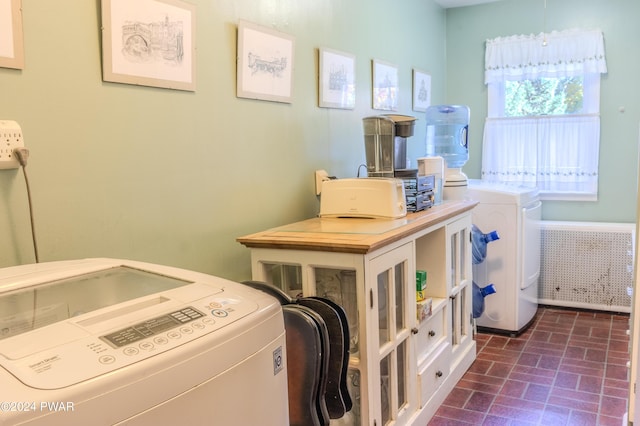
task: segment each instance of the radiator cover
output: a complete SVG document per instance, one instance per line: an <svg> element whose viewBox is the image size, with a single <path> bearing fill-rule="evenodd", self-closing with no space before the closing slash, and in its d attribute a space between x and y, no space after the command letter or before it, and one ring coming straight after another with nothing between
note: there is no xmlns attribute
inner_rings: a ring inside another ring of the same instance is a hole
<svg viewBox="0 0 640 426"><path fill-rule="evenodd" d="M635 224L619 224L584 222L569 222L541 221L541 270L539 292L539 303L544 304L619 312L630 312L631 304L630 290L633 286L633 272L635 241Z"/></svg>

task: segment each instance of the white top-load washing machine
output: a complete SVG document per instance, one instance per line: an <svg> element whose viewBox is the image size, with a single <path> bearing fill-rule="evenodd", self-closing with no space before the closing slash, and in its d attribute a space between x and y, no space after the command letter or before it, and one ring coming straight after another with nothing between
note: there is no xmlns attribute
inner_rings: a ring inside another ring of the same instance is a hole
<svg viewBox="0 0 640 426"><path fill-rule="evenodd" d="M288 412L285 331L281 305L275 298L241 284L204 274L165 266L113 259L88 259L27 265L0 269L0 425L98 425L107 424L148 425L152 424L215 425L288 425Z"/></svg>
<svg viewBox="0 0 640 426"><path fill-rule="evenodd" d="M477 327L514 334L522 333L534 318L538 305L538 284L540 272L540 233L541 205L537 188L494 183L477 180L469 180L468 197L479 202L472 212L472 222L483 232L497 231L500 239L487 244L487 255L485 261L473 266L473 280L481 288L489 284L494 284L496 293L485 297L485 311L476 321Z"/></svg>

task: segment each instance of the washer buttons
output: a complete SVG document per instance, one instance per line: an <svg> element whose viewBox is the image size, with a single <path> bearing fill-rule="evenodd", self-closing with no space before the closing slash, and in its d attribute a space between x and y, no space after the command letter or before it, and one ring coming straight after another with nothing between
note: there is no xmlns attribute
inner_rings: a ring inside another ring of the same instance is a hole
<svg viewBox="0 0 640 426"><path fill-rule="evenodd" d="M167 333L167 336L171 339L177 339L181 338L181 334L179 331L175 331L175 330Z"/></svg>
<svg viewBox="0 0 640 426"><path fill-rule="evenodd" d="M123 349L123 353L128 356L133 356L138 354L139 352L139 350L137 348L133 347L127 347Z"/></svg>
<svg viewBox="0 0 640 426"><path fill-rule="evenodd" d="M114 363L116 359L114 356L110 355L105 355L100 357L99 358L99 362L103 364L110 364Z"/></svg>
<svg viewBox="0 0 640 426"><path fill-rule="evenodd" d="M162 336L157 336L159 337L154 338L154 342L159 345L163 345L168 343L168 339L167 338Z"/></svg>
<svg viewBox="0 0 640 426"><path fill-rule="evenodd" d="M149 342L143 342L139 344L140 349L147 351L152 350L154 347L153 343Z"/></svg>

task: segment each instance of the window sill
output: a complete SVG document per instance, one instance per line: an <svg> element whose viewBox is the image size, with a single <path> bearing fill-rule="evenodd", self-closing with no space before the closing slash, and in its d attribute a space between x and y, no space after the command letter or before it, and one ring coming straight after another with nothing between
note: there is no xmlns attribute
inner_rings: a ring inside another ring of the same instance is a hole
<svg viewBox="0 0 640 426"><path fill-rule="evenodd" d="M574 192L557 192L539 191L540 200L547 201L588 201L592 202L598 200L597 194L590 194Z"/></svg>

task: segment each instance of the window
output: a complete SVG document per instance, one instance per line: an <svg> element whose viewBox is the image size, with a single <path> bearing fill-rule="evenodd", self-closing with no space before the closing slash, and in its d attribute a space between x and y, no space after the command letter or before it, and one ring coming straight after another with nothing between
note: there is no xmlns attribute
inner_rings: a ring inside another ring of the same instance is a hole
<svg viewBox="0 0 640 426"><path fill-rule="evenodd" d="M504 115L508 117L523 117L533 115L559 115L581 113L583 104L583 76L576 77L554 78L542 78L535 80L511 81L505 81L505 108Z"/></svg>
<svg viewBox="0 0 640 426"><path fill-rule="evenodd" d="M545 199L596 199L597 194L600 127L599 110L600 74L606 71L602 33L597 31L571 30L536 36L516 36L488 40L485 61L485 81L488 87L488 116L485 124L482 160L482 179L538 186Z"/></svg>

